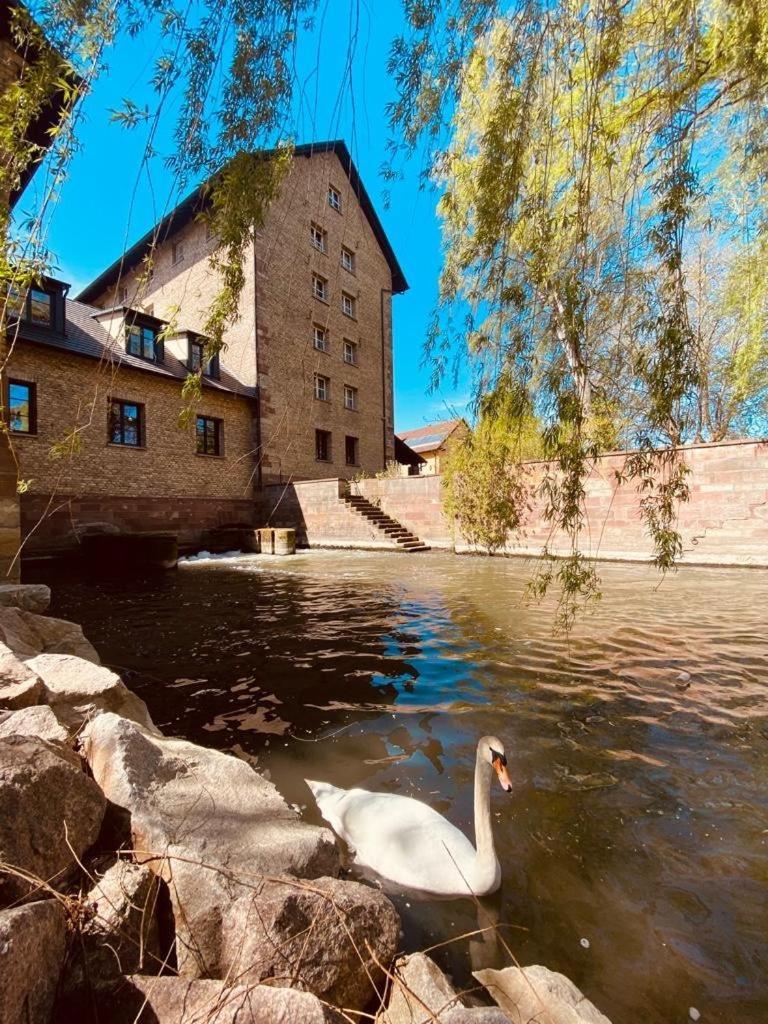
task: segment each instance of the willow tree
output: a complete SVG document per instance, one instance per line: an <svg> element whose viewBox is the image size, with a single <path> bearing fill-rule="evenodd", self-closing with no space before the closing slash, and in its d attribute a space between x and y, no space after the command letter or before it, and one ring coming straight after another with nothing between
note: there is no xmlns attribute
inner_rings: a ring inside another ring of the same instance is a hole
<svg viewBox="0 0 768 1024"><path fill-rule="evenodd" d="M596 412L625 416L625 441L637 450L623 471L641 489L643 513L661 569L673 567L682 547L675 524L678 502L687 497L686 467L679 453L664 447L693 438L700 370L687 274L693 223L708 222L725 277L740 271L727 261L736 250L751 264L750 287L744 296L730 288L731 314L751 331L737 374L742 382L766 357L764 189L768 135L768 5L765 0L571 0L557 3L527 0L512 5L480 0L406 2L411 31L395 42L390 63L400 91L391 108L394 153L426 144L431 180L439 188L445 252L439 299L428 344L438 380L459 352L478 366L478 398L501 387L521 392L544 423L544 440L552 468L541 484L545 516L570 539L571 556L555 566L546 561L538 587L557 577L563 589L565 622L569 621L577 598L596 592L596 574L580 553L585 481L598 448L593 427ZM519 501L518 489L511 488L509 502Z"/></svg>

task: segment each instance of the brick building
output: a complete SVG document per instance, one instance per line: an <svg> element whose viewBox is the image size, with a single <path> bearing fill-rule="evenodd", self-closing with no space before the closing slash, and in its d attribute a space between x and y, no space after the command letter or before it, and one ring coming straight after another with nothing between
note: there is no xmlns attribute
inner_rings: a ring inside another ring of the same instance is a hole
<svg viewBox="0 0 768 1024"><path fill-rule="evenodd" d="M255 494L262 485L377 472L394 458L391 300L408 285L343 141L297 147L290 169L245 260L239 319L225 337L226 347L204 371L201 397L184 428L177 424L184 405L180 387L188 372L201 366L205 340L200 334L219 282L208 261L217 244L202 213L206 192L198 189L72 301L64 283L48 278L26 296L15 296L14 346L9 365L9 421L26 490L22 503L22 525L30 552L64 547L95 522L134 529L169 528L191 543L208 527L251 520Z"/></svg>
<svg viewBox="0 0 768 1024"><path fill-rule="evenodd" d="M48 45L29 17L25 7L14 0L5 0L0 6L0 97L5 111L14 111L14 130L19 132L24 154L4 153L0 163L0 223L5 234L10 213L51 144L51 133L69 113L74 96L61 87L64 82L77 88L79 80L71 67ZM2 430L0 434L0 579L18 579L21 535L17 461L8 431ZM56 83L48 94L22 108L16 90L34 77L43 65ZM6 301L0 294L0 389L3 407L7 407L8 395L9 346L6 334ZM15 119L20 108L28 111L26 120Z"/></svg>

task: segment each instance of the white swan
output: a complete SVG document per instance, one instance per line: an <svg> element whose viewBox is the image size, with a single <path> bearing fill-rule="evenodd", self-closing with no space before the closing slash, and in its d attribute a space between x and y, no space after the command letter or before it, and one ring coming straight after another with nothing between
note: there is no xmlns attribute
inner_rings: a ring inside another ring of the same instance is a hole
<svg viewBox="0 0 768 1024"><path fill-rule="evenodd" d="M443 896L483 895L496 891L501 881L500 867L494 848L490 807L490 789L492 770L496 772L502 787L509 794L512 790L503 746L497 738L488 735L478 742L474 786L475 849L465 835L436 811L421 801L394 794L374 793L361 789L344 790L327 783L307 780L323 817L354 851L356 862L389 881L410 889Z"/></svg>

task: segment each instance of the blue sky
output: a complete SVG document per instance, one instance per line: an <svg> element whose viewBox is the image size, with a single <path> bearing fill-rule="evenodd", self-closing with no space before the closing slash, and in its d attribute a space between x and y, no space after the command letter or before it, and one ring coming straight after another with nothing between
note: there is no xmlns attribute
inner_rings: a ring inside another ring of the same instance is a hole
<svg viewBox="0 0 768 1024"><path fill-rule="evenodd" d="M441 259L439 223L435 213L436 193L419 189L420 156L402 167L403 180L385 183L380 176L387 136L385 105L395 95L385 69L390 42L400 27L400 5L386 0L370 0L368 7L353 0L327 0L321 5L314 30L301 38L297 54L298 87L294 112L296 142L342 137L346 140L411 286L408 292L394 299L396 429L403 430L464 411L469 389L464 383L455 390L449 382L439 393L427 394L429 370L421 367L424 335L435 298ZM110 111L122 107L127 96L140 106L153 104L153 94L147 84L160 48L160 34L151 25L135 39L121 38L108 55L108 72L99 79L79 110L80 150L74 158L49 224L48 243L57 265L56 273L72 284L72 295L120 255L123 248L141 236L178 198L162 159L172 148L173 112L170 108L156 138L157 158L142 168L146 129L128 131L111 120ZM352 10L359 10L360 22L352 65L353 86L343 79ZM20 214L33 211L40 174L17 207ZM389 191L391 205L385 210L384 193Z"/></svg>

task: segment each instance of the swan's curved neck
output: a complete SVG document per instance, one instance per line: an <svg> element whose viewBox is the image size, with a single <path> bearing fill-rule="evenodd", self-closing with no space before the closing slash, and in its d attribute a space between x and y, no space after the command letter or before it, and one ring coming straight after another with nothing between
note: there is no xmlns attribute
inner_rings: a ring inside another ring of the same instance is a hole
<svg viewBox="0 0 768 1024"><path fill-rule="evenodd" d="M476 863L478 870L486 869L495 873L497 862L493 839L490 805L490 789L493 769L487 751L479 746L477 752L474 791L474 804Z"/></svg>

